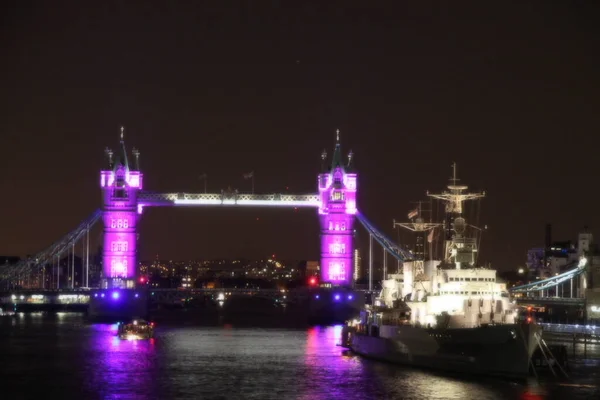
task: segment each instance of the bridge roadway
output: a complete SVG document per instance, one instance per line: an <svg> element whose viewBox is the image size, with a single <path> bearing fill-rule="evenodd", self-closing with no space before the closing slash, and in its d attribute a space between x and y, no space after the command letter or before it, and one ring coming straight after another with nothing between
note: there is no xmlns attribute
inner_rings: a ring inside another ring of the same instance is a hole
<svg viewBox="0 0 600 400"><path fill-rule="evenodd" d="M338 293L350 292L350 289L334 288L301 288L289 290L271 289L226 288L202 288L180 289L138 288L132 290L139 294L146 294L152 303L161 304L179 304L186 300L204 298L208 296L215 300L224 300L233 295L261 297L288 302L293 302L305 299L316 293L321 293L325 291ZM83 289L45 290L27 289L0 293L0 305L10 305L14 306L25 305L41 305L45 304L60 305L88 305L91 297L112 297L113 293L123 289ZM360 291L352 290L351 292L355 293Z"/></svg>
<svg viewBox="0 0 600 400"><path fill-rule="evenodd" d="M518 305L555 305L578 306L585 306L586 302L586 298L572 298L550 297L520 297L515 299Z"/></svg>

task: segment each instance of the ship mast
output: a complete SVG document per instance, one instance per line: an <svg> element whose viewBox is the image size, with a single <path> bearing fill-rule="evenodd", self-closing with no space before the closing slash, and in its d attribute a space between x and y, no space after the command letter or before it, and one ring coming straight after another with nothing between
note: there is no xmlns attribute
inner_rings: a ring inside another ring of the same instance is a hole
<svg viewBox="0 0 600 400"><path fill-rule="evenodd" d="M425 245L426 239L429 244L429 250L428 255L432 260L433 254L432 247L434 228L442 225L441 223L425 222L422 213L423 213L422 204L424 202L419 201L418 203L417 209L410 211L408 215L409 222L399 222L393 221L393 228L400 227L407 229L416 233L416 244L414 254L415 254L413 276L415 277L415 281L426 279L424 275L424 262L426 258Z"/></svg>
<svg viewBox="0 0 600 400"><path fill-rule="evenodd" d="M467 225L463 215L463 201L479 199L485 197L485 192L477 193L464 193L468 186L458 184L457 171L457 166L455 162L452 165L453 174L450 179L451 183L447 187L450 191L445 191L439 194L433 194L426 192L429 197L441 200L445 202L446 219L444 225L446 235L445 242L444 260L450 262L454 263L457 269L461 269L461 264L466 264L473 265L475 262L475 253L478 251L475 238L465 236Z"/></svg>

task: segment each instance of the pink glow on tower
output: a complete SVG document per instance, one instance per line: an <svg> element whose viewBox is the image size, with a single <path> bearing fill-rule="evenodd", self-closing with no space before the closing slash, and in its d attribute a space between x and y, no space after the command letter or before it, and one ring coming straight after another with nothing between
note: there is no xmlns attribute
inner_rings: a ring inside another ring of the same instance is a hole
<svg viewBox="0 0 600 400"><path fill-rule="evenodd" d="M122 129L121 134L120 152L113 163L113 151L107 151L108 159L108 169L101 171L101 186L103 194L103 213L104 231L103 254L103 287L134 287L136 274L137 256L136 248L137 242L137 225L139 218L138 212L137 195L142 188L142 182L143 174L139 171L138 162L139 153L134 150L134 154L136 158L136 165L134 169L130 169L124 143Z"/></svg>
<svg viewBox="0 0 600 400"><path fill-rule="evenodd" d="M352 172L352 152L348 156L348 164L343 163L338 131L336 144L330 168L323 168L324 172L318 175L318 184L320 200L319 216L321 228L321 281L344 286L352 284L353 268L353 227L355 219L356 207L357 173ZM321 157L324 163L327 155L324 151Z"/></svg>

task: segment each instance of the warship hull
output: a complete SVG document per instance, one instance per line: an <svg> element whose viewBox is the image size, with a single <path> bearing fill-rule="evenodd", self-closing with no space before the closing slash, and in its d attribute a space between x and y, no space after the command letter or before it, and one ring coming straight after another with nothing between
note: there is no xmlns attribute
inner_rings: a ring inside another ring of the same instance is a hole
<svg viewBox="0 0 600 400"><path fill-rule="evenodd" d="M345 332L345 342L347 347L357 354L369 358L404 365L460 373L494 376L515 379L525 379L529 374L531 357L538 344L533 334L542 332L538 325L525 325L509 324L472 328L450 329L428 329L412 326L381 326L378 332L364 332L354 331Z"/></svg>

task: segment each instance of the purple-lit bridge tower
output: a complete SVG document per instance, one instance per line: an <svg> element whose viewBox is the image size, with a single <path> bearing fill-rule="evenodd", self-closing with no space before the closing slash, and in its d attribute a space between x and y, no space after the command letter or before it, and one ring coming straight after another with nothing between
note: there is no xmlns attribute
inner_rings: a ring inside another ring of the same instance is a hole
<svg viewBox="0 0 600 400"><path fill-rule="evenodd" d="M318 209L321 227L321 282L339 286L351 286L353 277L353 227L357 211L356 206L357 174L352 170L352 152L348 156L348 162L344 164L338 132L331 163L327 165L327 153L323 151L322 156L323 168L318 177L318 194L291 195L287 194L247 194L232 192L194 194L184 193L155 193L142 190L143 176L139 167L139 152L133 148L134 164L130 163L127 155L122 127L119 150L115 153L107 149L107 169L101 171L100 184L103 195L104 244L103 251L103 271L102 288L107 289L132 289L136 286L137 256L137 225L144 209L153 206L249 206L272 207L310 207Z"/></svg>
<svg viewBox="0 0 600 400"><path fill-rule="evenodd" d="M139 169L139 152L133 148L135 164L130 166L125 148L123 127L121 133L119 151L115 154L110 150L106 150L108 165L108 169L101 171L100 180L100 185L102 189L104 234L103 247L103 278L101 282L102 288L135 288L137 264L137 224L139 219L138 208L138 194L142 188L143 176Z"/></svg>
<svg viewBox="0 0 600 400"><path fill-rule="evenodd" d="M318 177L319 201L319 216L321 228L321 281L346 286L352 284L354 262L353 257L354 253L353 248L354 226L356 211L357 174L352 170L352 151L348 156L348 163L344 165L338 130L336 139L336 143L330 167L327 166L327 154L322 152L323 171Z"/></svg>

